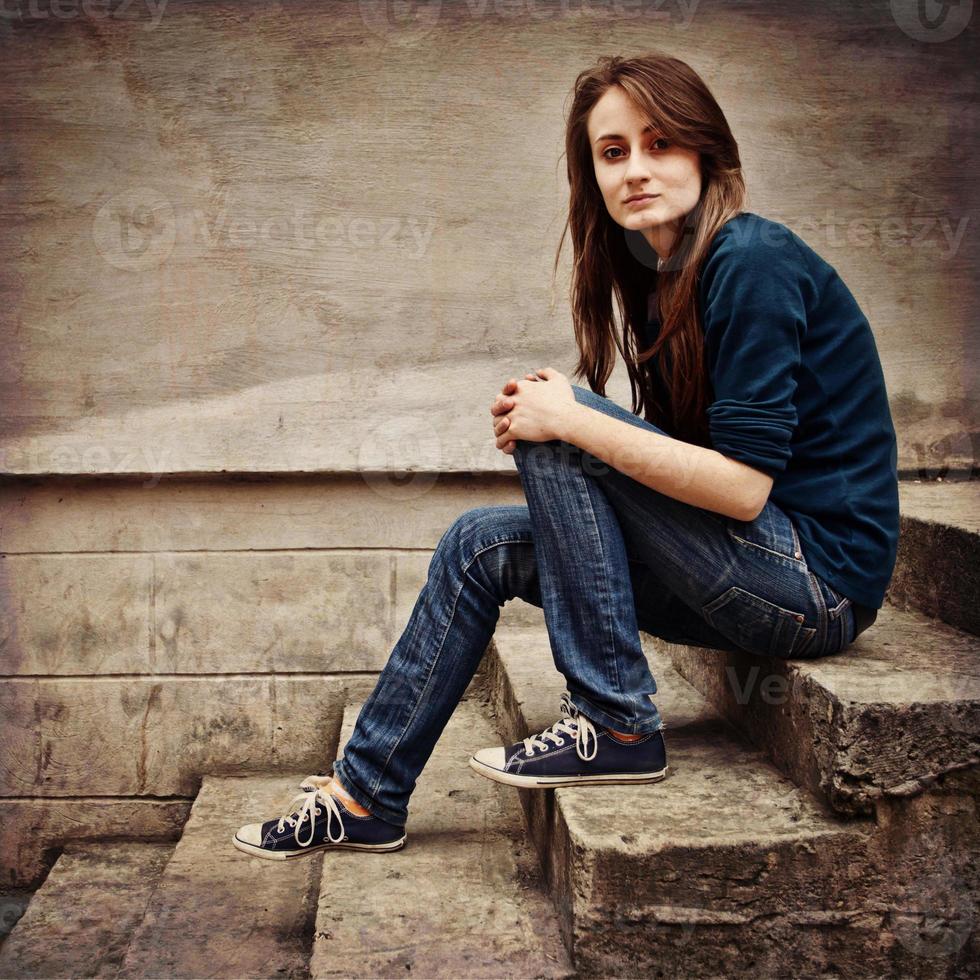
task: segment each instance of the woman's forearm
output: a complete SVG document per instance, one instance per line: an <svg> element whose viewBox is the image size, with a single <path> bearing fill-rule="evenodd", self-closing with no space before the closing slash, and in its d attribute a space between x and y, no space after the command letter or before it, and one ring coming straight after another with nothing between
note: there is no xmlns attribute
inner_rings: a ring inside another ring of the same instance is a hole
<svg viewBox="0 0 980 980"><path fill-rule="evenodd" d="M752 521L765 505L772 483L771 477L739 461L728 458L715 450L689 443L639 427L577 403L568 413L560 437L643 484L680 501L740 520Z"/></svg>

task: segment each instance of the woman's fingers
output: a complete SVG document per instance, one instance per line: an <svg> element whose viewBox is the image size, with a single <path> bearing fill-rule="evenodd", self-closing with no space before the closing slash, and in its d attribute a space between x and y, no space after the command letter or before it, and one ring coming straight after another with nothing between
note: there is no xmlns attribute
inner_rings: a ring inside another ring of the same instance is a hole
<svg viewBox="0 0 980 980"><path fill-rule="evenodd" d="M510 440L503 436L498 435L496 439L496 447L500 450L507 453L512 453L516 444L514 440Z"/></svg>
<svg viewBox="0 0 980 980"><path fill-rule="evenodd" d="M509 410L513 405L512 397L517 391L518 381L514 378L510 378L503 386L500 394L497 395L491 405L491 412L496 415L501 411ZM525 375L525 380L536 381L542 380L536 372L530 372Z"/></svg>
<svg viewBox="0 0 980 980"><path fill-rule="evenodd" d="M514 406L513 398L504 396L497 396L491 406L491 413L496 416L502 413L510 411Z"/></svg>

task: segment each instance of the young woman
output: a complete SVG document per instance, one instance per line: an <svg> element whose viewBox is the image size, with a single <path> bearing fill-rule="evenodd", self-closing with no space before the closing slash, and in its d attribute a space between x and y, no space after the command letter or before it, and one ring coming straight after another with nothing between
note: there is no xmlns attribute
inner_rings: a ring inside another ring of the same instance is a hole
<svg viewBox="0 0 980 980"><path fill-rule="evenodd" d="M469 762L480 775L521 788L658 781L667 770L662 718L650 697L658 691L640 644L639 629L675 642L793 659L837 654L874 620L894 568L898 533L896 442L880 361L869 323L836 271L786 226L748 211L737 145L721 110L701 78L683 61L655 53L631 59L605 57L577 78L566 137L574 266L571 307L584 389L549 367L507 381L490 406L497 448L514 456L527 504L477 507L460 515L441 537L413 613L332 772L305 779L288 815L240 828L233 843L247 853L282 859L328 846L387 851L404 846L410 793L492 637L502 604L516 596L543 608L557 668L568 682L555 725L512 746L480 749ZM634 400L630 412L603 396L617 348L627 364Z"/></svg>

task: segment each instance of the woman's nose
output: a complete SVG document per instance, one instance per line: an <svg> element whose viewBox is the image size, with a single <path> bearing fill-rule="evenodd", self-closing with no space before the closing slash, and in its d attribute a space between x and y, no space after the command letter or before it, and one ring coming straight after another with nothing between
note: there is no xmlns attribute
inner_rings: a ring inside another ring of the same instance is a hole
<svg viewBox="0 0 980 980"><path fill-rule="evenodd" d="M643 159L642 154L631 153L627 166L624 177L628 181L633 182L648 178L651 174L650 167L647 161Z"/></svg>

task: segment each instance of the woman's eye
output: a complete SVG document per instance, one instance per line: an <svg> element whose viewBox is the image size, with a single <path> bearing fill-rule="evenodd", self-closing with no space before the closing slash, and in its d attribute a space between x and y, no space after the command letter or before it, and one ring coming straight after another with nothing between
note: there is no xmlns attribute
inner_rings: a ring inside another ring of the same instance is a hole
<svg viewBox="0 0 980 980"><path fill-rule="evenodd" d="M651 144L651 148L659 150L665 150L669 148L670 142L666 137L659 137ZM618 159L618 156L614 157L609 156L609 153L613 151L620 151L620 148L613 146L604 151L603 156L605 159L610 160Z"/></svg>

